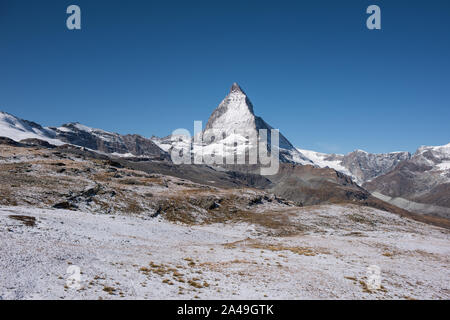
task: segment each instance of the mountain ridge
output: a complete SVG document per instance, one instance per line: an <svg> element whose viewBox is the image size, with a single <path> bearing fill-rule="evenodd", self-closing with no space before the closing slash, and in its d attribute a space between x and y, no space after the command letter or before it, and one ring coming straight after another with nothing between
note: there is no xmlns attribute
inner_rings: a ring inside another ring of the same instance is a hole
<svg viewBox="0 0 450 320"><path fill-rule="evenodd" d="M113 154L120 156L142 156L168 159L169 155L161 149L151 140L135 134L121 135L117 133L108 132L101 129L92 128L76 122L64 124L59 127L44 127L34 122L18 118L9 113L1 111L0 114L0 135L11 139L17 142L27 139L37 139L45 141L53 145L59 146L65 144L70 144L101 152Z"/></svg>

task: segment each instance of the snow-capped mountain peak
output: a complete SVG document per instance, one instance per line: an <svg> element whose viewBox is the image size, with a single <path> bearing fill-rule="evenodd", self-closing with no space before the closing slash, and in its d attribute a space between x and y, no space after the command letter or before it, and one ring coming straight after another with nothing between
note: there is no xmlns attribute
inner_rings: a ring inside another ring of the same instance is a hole
<svg viewBox="0 0 450 320"><path fill-rule="evenodd" d="M436 155L440 155L445 157L450 155L450 143L448 143L448 144L440 146L423 146L419 147L415 154L415 155L422 154L427 151L429 151L435 153Z"/></svg>
<svg viewBox="0 0 450 320"><path fill-rule="evenodd" d="M450 171L450 143L440 146L422 146L417 150L412 159L418 164L434 167L434 170L443 170Z"/></svg>
<svg viewBox="0 0 450 320"><path fill-rule="evenodd" d="M240 93L245 95L245 93L238 83L234 82L232 85L230 92L235 92Z"/></svg>
<svg viewBox="0 0 450 320"><path fill-rule="evenodd" d="M214 111L211 115L206 125L206 130L214 128L223 130L226 134L230 130L234 131L242 128L246 128L249 126L254 126L255 118L252 104L244 92L237 83L234 83L231 88L230 92Z"/></svg>
<svg viewBox="0 0 450 320"><path fill-rule="evenodd" d="M246 136L251 136L258 137L261 129L267 130L268 139L270 139L271 131L272 127L261 118L255 115L253 105L247 95L237 83L233 83L229 93L225 98L213 112L210 117L203 132L203 141L207 148L203 151L208 153L213 150L219 150L227 154L245 152L245 145L253 147L251 142ZM302 154L280 133L279 136L279 146L280 160L284 162L291 162L303 164L311 164L313 163ZM238 146L229 146L230 139L241 144Z"/></svg>

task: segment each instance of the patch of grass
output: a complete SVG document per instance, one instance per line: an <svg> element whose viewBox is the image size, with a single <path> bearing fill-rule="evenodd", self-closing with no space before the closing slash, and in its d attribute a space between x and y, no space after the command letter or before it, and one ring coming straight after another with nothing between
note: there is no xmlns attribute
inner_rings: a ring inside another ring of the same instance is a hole
<svg viewBox="0 0 450 320"><path fill-rule="evenodd" d="M188 280L188 284L194 287L195 288L196 288L200 289L204 287L203 285L193 280Z"/></svg>
<svg viewBox="0 0 450 320"><path fill-rule="evenodd" d="M237 259L230 261L230 263L237 264L244 264L248 263L247 261L238 259Z"/></svg>
<svg viewBox="0 0 450 320"><path fill-rule="evenodd" d="M176 277L181 277L185 274L180 273L177 271L173 271L173 276Z"/></svg>
<svg viewBox="0 0 450 320"><path fill-rule="evenodd" d="M106 286L104 286L103 291L107 292L108 294L113 295L115 293L116 289L112 287Z"/></svg>
<svg viewBox="0 0 450 320"><path fill-rule="evenodd" d="M20 221L26 226L34 227L36 224L36 218L31 216L19 215L11 215L7 216L11 219L12 219Z"/></svg>
<svg viewBox="0 0 450 320"><path fill-rule="evenodd" d="M289 251L296 254L300 255L309 256L313 256L317 255L317 252L311 248L305 247L291 247L280 245L274 245L258 243L252 243L250 246L254 248L261 249L263 249L273 251ZM325 252L320 252L323 253L327 253Z"/></svg>
<svg viewBox="0 0 450 320"><path fill-rule="evenodd" d="M354 213L346 216L352 221L357 223L366 224L372 226L373 226L376 224L368 218L360 214L358 214Z"/></svg>
<svg viewBox="0 0 450 320"><path fill-rule="evenodd" d="M151 269L150 269L146 267L142 267L138 270L141 272L147 275L151 272Z"/></svg>
<svg viewBox="0 0 450 320"><path fill-rule="evenodd" d="M350 232L343 235L345 236L349 236L362 237L366 237L366 235L364 233L360 232Z"/></svg>
<svg viewBox="0 0 450 320"><path fill-rule="evenodd" d="M174 285L174 284L171 280L167 279L165 279L161 282L168 284L169 285Z"/></svg>

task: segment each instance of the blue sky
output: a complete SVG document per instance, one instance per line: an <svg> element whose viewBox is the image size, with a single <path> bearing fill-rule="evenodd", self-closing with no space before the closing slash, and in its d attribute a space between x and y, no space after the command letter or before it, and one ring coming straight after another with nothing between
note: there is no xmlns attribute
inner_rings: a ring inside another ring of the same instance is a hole
<svg viewBox="0 0 450 320"><path fill-rule="evenodd" d="M248 94L255 107L255 113L280 130L296 146L317 151L346 153L355 149L363 149L371 152L414 151L419 145L440 145L450 142L450 1L403 1L399 0L287 1L242 0L212 1L144 1L62 0L46 1L0 0L0 110L50 126L77 121L90 126L120 133L166 136L178 127L193 130L193 120L207 121L210 114L228 92L232 82L238 82ZM66 27L66 7L71 4L80 5L82 13L82 31L69 31ZM374 3L381 7L382 29L370 31L366 27L366 7Z"/></svg>

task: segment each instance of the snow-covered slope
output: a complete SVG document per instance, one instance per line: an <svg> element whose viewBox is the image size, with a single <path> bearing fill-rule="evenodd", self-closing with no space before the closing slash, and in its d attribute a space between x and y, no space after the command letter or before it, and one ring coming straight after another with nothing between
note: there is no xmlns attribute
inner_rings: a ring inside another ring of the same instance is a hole
<svg viewBox="0 0 450 320"><path fill-rule="evenodd" d="M344 157L344 155L338 154L330 154L322 153L310 150L297 149L316 165L322 168L328 167L334 169L352 177L356 181L357 179L347 168L342 165L342 160Z"/></svg>
<svg viewBox="0 0 450 320"><path fill-rule="evenodd" d="M48 128L44 128L38 124L30 121L20 119L8 113L0 111L0 137L5 137L9 138L18 142L25 139L38 139L46 141L54 145L61 145L64 143L57 138L54 131Z"/></svg>

